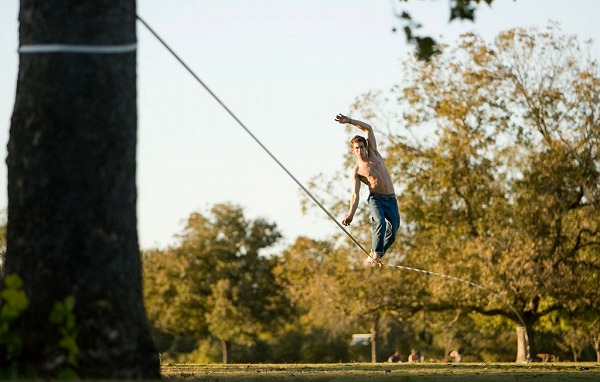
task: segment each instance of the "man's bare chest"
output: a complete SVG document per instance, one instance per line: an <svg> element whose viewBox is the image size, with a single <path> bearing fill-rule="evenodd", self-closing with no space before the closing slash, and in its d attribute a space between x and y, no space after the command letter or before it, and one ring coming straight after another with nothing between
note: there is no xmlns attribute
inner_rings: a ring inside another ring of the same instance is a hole
<svg viewBox="0 0 600 382"><path fill-rule="evenodd" d="M364 162L359 164L357 173L361 176L369 178L372 177L378 177L384 167L382 160L374 160L372 161Z"/></svg>

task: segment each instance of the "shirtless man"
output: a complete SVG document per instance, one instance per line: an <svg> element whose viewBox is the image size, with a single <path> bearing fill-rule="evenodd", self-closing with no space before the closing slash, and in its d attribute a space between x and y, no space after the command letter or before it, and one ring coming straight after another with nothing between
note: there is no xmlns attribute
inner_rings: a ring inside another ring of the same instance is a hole
<svg viewBox="0 0 600 382"><path fill-rule="evenodd" d="M338 114L334 119L340 123L353 125L365 133L368 138L358 135L351 140L351 150L357 158L357 162L351 172L352 192L350 207L348 214L342 221L343 225L348 226L352 221L359 202L359 194L362 182L368 186L370 193L367 200L370 210L372 229L372 246L368 261L383 266L380 260L395 240L400 221L397 202L391 177L381 155L378 151L373 129L370 125L361 121L354 120L342 114Z"/></svg>

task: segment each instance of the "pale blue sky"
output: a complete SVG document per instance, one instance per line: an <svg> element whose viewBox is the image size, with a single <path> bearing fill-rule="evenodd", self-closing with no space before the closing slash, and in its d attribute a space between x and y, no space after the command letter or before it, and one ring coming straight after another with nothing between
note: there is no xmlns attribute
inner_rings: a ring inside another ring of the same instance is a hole
<svg viewBox="0 0 600 382"><path fill-rule="evenodd" d="M342 163L348 137L343 127L332 121L336 113L348 111L355 98L370 90L385 89L402 80L398 62L411 50L402 33L391 33L392 28L402 26L394 14L394 8L410 10L413 17L424 24L423 31L449 44L461 33L474 30L490 41L499 31L518 26L544 26L551 20L559 22L565 34L576 34L582 39L594 39L594 56L600 58L600 29L597 25L600 0L495 0L491 9L485 5L477 12L477 22L448 22L448 0L410 0L407 4L391 0L188 0L171 1L138 0L138 14L148 22L289 170L304 184L312 177L322 172L328 177L339 171L347 172ZM339 230L322 212L301 215L299 188L138 22L138 231L142 248L161 247L171 244L191 212L203 210L218 202L231 202L242 206L249 218L264 217L278 224L289 244L299 235L321 238ZM0 157L5 158L18 69L18 0L3 0L0 21ZM3 160L0 165L0 208L6 208L6 166ZM350 232L369 227L350 226ZM349 197L349 189L339 190Z"/></svg>

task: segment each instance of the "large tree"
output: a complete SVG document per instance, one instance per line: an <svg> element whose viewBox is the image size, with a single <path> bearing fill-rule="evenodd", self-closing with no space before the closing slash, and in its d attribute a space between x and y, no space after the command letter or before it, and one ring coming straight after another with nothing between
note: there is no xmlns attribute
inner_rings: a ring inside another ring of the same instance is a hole
<svg viewBox="0 0 600 382"><path fill-rule="evenodd" d="M103 54L91 52L76 53L65 51L64 45L91 47L100 46L127 46L136 42L135 15L135 0L52 1L22 0L19 15L21 48L43 45L41 51L23 50L20 59L16 99L11 125L8 147L8 210L6 274L17 274L22 281L30 304L16 323L14 329L22 344L21 350L7 355L20 369L51 376L70 367L83 378L159 378L159 360L150 337L143 304L140 256L136 229L136 51ZM55 45L64 46L60 52L43 51ZM65 336L77 342L67 346Z"/></svg>
<svg viewBox="0 0 600 382"><path fill-rule="evenodd" d="M485 290L442 278L430 284L433 294L441 298L432 308L459 306L487 315L500 315L525 328L523 349L535 350L534 327L541 317L558 310L598 310L597 286L600 261L600 197L600 124L598 104L600 81L596 63L574 37L560 36L552 26L546 31L516 29L502 33L492 45L473 35L463 35L458 46L426 63L406 60L404 80L390 99L400 100L403 123L410 125L414 140L392 133L389 138L388 155L401 192L400 205L407 222L404 233L412 243L410 264L475 281ZM366 97L357 107L366 114L374 110L373 97ZM517 360L525 360L527 354L521 353Z"/></svg>
<svg viewBox="0 0 600 382"><path fill-rule="evenodd" d="M523 327L518 360L526 360L526 350L535 351L534 328L541 318L555 311L598 312L598 271L600 267L600 194L600 125L598 105L600 86L597 63L575 37L559 35L556 27L550 26L547 31L515 29L501 34L492 45L471 34L463 35L455 48L444 48L446 53L423 63L409 56L403 63L403 82L388 92L370 92L357 99L352 112L369 119L383 137L379 139L396 186L403 222L397 245L404 255L404 264L472 281L476 285L450 278L432 277L429 286L431 298L424 307L429 310L462 309L484 315L497 315ZM339 199L327 202L336 209L345 202ZM337 195L331 189L332 183L325 195Z"/></svg>
<svg viewBox="0 0 600 382"><path fill-rule="evenodd" d="M236 344L252 345L261 334L272 333L284 322L288 309L286 299L281 289L277 287L272 270L275 265L275 259L260 254L275 243L281 236L275 225L261 218L251 220L246 218L241 207L228 204L217 204L211 208L210 214L192 213L176 247L150 254L145 257L146 285L145 291L151 320L156 327L162 331L177 336L187 336L196 340L211 335L219 341L222 347L222 358L224 363L230 362L232 346Z"/></svg>

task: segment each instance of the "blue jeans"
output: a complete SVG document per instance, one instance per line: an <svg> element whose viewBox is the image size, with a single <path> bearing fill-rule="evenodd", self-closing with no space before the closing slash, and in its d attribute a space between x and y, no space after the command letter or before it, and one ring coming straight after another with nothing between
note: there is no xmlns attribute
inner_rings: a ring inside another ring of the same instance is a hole
<svg viewBox="0 0 600 382"><path fill-rule="evenodd" d="M381 194L371 193L367 199L370 209L372 229L372 251L377 253L382 257L387 250L388 250L395 240L397 231L400 224L400 219L397 202L396 198L394 194Z"/></svg>

